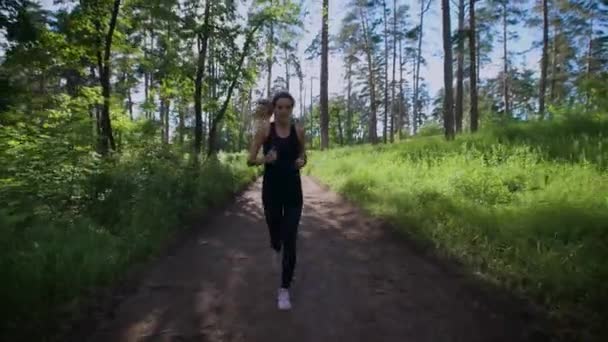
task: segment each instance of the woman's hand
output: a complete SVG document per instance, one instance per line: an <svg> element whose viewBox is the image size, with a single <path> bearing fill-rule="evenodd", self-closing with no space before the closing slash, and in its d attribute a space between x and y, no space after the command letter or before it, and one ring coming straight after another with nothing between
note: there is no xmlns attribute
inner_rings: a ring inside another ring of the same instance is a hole
<svg viewBox="0 0 608 342"><path fill-rule="evenodd" d="M306 158L304 157L300 157L296 159L295 163L296 167L298 170L302 168L306 165Z"/></svg>
<svg viewBox="0 0 608 342"><path fill-rule="evenodd" d="M275 149L273 147L263 158L263 163L266 164L270 164L275 163L273 162L277 160L277 154Z"/></svg>

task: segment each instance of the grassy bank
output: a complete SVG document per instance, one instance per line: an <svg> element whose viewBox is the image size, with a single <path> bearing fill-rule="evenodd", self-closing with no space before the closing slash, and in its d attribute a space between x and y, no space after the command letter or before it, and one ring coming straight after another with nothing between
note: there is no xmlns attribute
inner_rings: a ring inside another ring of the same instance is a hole
<svg viewBox="0 0 608 342"><path fill-rule="evenodd" d="M58 327L62 327L90 289L114 283L132 264L157 254L168 238L180 228L190 213L224 202L235 192L254 179L257 171L246 167L243 155L224 155L215 161L208 161L199 167L193 167L179 154L156 143L123 152L119 158L104 161L91 155L87 149L75 150L37 142L29 146L27 141L13 141L0 154L0 161L7 163L0 174L0 301L0 341L45 341Z"/></svg>
<svg viewBox="0 0 608 342"><path fill-rule="evenodd" d="M487 130L475 135L464 135L449 143L438 137L419 138L388 146L345 148L314 154L310 161L309 172L373 214L385 218L416 239L433 243L438 250L461 260L484 277L532 298L546 306L557 319L576 323L582 330L568 332L565 325L563 332L590 340L590 334L598 334L608 314L608 269L605 265L608 258L608 148L605 141L608 131L607 122L597 119L570 119L549 123L512 124Z"/></svg>

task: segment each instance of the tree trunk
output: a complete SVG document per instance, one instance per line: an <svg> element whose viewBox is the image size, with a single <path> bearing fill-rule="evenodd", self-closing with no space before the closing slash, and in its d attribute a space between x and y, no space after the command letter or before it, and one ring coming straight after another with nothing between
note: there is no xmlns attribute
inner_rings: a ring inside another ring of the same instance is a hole
<svg viewBox="0 0 608 342"><path fill-rule="evenodd" d="M100 74L100 82L102 90L103 103L100 121L101 121L100 151L102 155L107 155L110 149L112 150L116 150L116 146L114 141L111 122L110 111L111 89L111 84L110 80L111 76L111 64L110 60L113 36L120 7L120 0L115 0L113 7L108 31L105 39L103 60L98 61L101 67ZM98 52L98 59L102 53Z"/></svg>
<svg viewBox="0 0 608 342"><path fill-rule="evenodd" d="M321 61L320 84L320 116L321 150L327 149L329 146L329 123L328 100L328 9L329 0L323 0L322 17L322 33Z"/></svg>
<svg viewBox="0 0 608 342"><path fill-rule="evenodd" d="M252 118L250 114L251 112L251 108L253 92L253 87L250 87L247 93L247 96L244 107L242 111L243 115L243 121L244 123L242 131L242 141L239 149L242 150L247 148L247 144L246 137L250 131L251 127Z"/></svg>
<svg viewBox="0 0 608 342"><path fill-rule="evenodd" d="M133 105L132 92L130 86L127 91L128 101L128 109L130 120L132 121L134 120L133 109Z"/></svg>
<svg viewBox="0 0 608 342"><path fill-rule="evenodd" d="M443 28L444 69L444 91L445 91L443 112L444 118L444 126L446 139L450 140L454 138L454 124L453 101L453 71L452 52L451 35L450 12L450 0L442 0Z"/></svg>
<svg viewBox="0 0 608 342"><path fill-rule="evenodd" d="M414 89L413 118L413 134L416 134L418 129L419 115L419 91L420 69L422 56L421 55L422 43L423 39L424 19L424 15L428 10L432 1L430 0L426 3L426 8L424 0L421 0L420 25L420 30L418 40L418 44L416 60L414 75Z"/></svg>
<svg viewBox="0 0 608 342"><path fill-rule="evenodd" d="M480 72L481 66L481 42L480 33L478 29L475 33L476 43L476 55L477 59L476 68L476 73L477 79L476 77L476 82L478 85L481 84Z"/></svg>
<svg viewBox="0 0 608 342"><path fill-rule="evenodd" d="M352 105L351 101L352 93L352 61L348 60L347 88L347 100L346 123L346 138L348 144L352 144L353 140L352 119Z"/></svg>
<svg viewBox="0 0 608 342"><path fill-rule="evenodd" d="M169 143L170 129L170 121L169 123L170 115L170 110L171 102L169 99L165 99L165 103L164 107L165 111L164 116L165 116L164 121L165 128L164 129L164 143L168 144Z"/></svg>
<svg viewBox="0 0 608 342"><path fill-rule="evenodd" d="M396 107L395 96L396 69L397 47L397 1L393 0L393 37L393 60L392 71L391 94L391 109L390 132L390 143L394 142L395 120L396 113L395 112Z"/></svg>
<svg viewBox="0 0 608 342"><path fill-rule="evenodd" d="M300 74L300 117L303 121L305 119L306 105L304 102L306 98L306 87L304 87L304 76Z"/></svg>
<svg viewBox="0 0 608 342"><path fill-rule="evenodd" d="M504 111L505 117L510 117L510 110L509 87L509 74L508 51L508 14L507 1L504 1L503 4L503 62L503 91Z"/></svg>
<svg viewBox="0 0 608 342"><path fill-rule="evenodd" d="M464 0L459 0L458 19L458 52L457 61L457 86L456 103L455 112L456 118L455 128L457 133L462 132L463 118L464 87L464 42L465 34L464 36L465 8L465 4Z"/></svg>
<svg viewBox="0 0 608 342"><path fill-rule="evenodd" d="M182 146L184 142L185 122L185 112L187 108L187 102L184 101L184 99L180 99L178 111L178 117L179 115L178 122L178 141L181 147L181 144Z"/></svg>
<svg viewBox="0 0 608 342"><path fill-rule="evenodd" d="M89 115L92 121L93 126L92 129L93 136L99 139L100 135L100 120L99 122L100 114L100 107L98 103L96 103L89 107ZM89 68L90 77L91 81L86 83L89 84L95 82L95 84L98 80L95 69L96 70L94 65L90 65Z"/></svg>
<svg viewBox="0 0 608 342"><path fill-rule="evenodd" d="M149 77L148 70L144 69L144 100L146 103L149 99ZM144 52L144 60L148 60L148 47L147 36L148 38L147 30L144 29L143 33L144 37L143 36ZM144 114L145 118L149 119L150 115L147 109L144 112Z"/></svg>
<svg viewBox="0 0 608 342"><path fill-rule="evenodd" d="M592 66L594 42L594 26L595 12L592 6L590 10L590 16L589 31L588 35L589 35L588 47L586 65L586 73L585 78L588 82L591 78ZM585 106L587 111L589 111L591 106L591 94L589 90L587 90L585 96Z"/></svg>
<svg viewBox="0 0 608 342"><path fill-rule="evenodd" d="M249 50L254 36L259 27L260 26L255 26L249 34L244 44L242 53L240 57L236 72L235 73L228 89L227 94L222 106L217 114L214 118L210 118L210 126L208 138L208 151L207 149L208 156L214 155L218 151L217 140L216 135L217 137L218 126L222 121L230 103L233 92L235 88L242 76L242 69L246 58L249 53Z"/></svg>
<svg viewBox="0 0 608 342"><path fill-rule="evenodd" d="M204 22L202 30L198 35L199 48L198 55L197 68L195 82L194 102L195 104L195 134L194 148L195 158L198 158L202 150L203 129L202 110L202 100L203 78L205 70L205 64L207 52L208 40L210 34L209 30L210 12L210 5L211 1L205 1Z"/></svg>
<svg viewBox="0 0 608 342"><path fill-rule="evenodd" d="M543 44L541 62L541 71L539 95L539 113L540 119L544 119L545 109L546 82L547 78L548 56L548 45L549 41L548 32L548 7L547 0L543 0Z"/></svg>
<svg viewBox="0 0 608 342"><path fill-rule="evenodd" d="M362 9L360 9L360 17L364 34L365 51L367 59L368 73L368 78L370 93L371 111L369 119L369 126L368 124L369 132L369 140L372 144L376 144L378 142L377 135L377 109L375 89L375 84L373 70L373 58L371 48L371 41L369 34L367 22L367 18L364 14Z"/></svg>
<svg viewBox="0 0 608 342"><path fill-rule="evenodd" d="M287 48L284 49L285 55L285 75L286 89L289 93L290 89L290 71L289 67L290 65L289 60L289 56Z"/></svg>
<svg viewBox="0 0 608 342"><path fill-rule="evenodd" d="M556 28L554 28L552 50L552 55L551 76L550 102L554 102L556 97L556 80L557 82L556 72L557 66L556 68L557 60L557 40L558 36Z"/></svg>
<svg viewBox="0 0 608 342"><path fill-rule="evenodd" d="M149 98L149 78L148 73L146 70L144 73L144 101L147 102ZM149 111L146 109L144 113L146 118L149 119L150 117Z"/></svg>
<svg viewBox="0 0 608 342"><path fill-rule="evenodd" d="M476 132L478 128L478 109L477 86L477 67L476 63L477 59L476 53L477 49L476 42L476 35L477 37L475 18L475 0L469 0L469 38L470 68L470 107L470 128L471 132Z"/></svg>
<svg viewBox="0 0 608 342"><path fill-rule="evenodd" d="M268 73L267 76L267 96L269 100L272 95L272 77L273 55L274 33L274 23L272 20L270 23L268 39L267 44L267 51L266 51L268 55L266 60ZM274 1L272 0L270 2L272 7Z"/></svg>
<svg viewBox="0 0 608 342"><path fill-rule="evenodd" d="M383 0L384 41L385 48L384 49L384 58L385 56L384 65L384 111L383 134L383 142L387 144L388 132L388 119L389 113L388 90L388 28L388 24L386 0Z"/></svg>
<svg viewBox="0 0 608 342"><path fill-rule="evenodd" d="M404 66L402 52L402 38L399 39L399 100L397 122L397 136L400 141L402 135L402 131L404 124L404 99L405 97L403 91L403 68Z"/></svg>
<svg viewBox="0 0 608 342"><path fill-rule="evenodd" d="M310 102L310 135L309 133L310 138L311 150L314 146L313 131L314 120L313 111L313 78L312 76L310 80L311 82L310 87L311 85Z"/></svg>
<svg viewBox="0 0 608 342"><path fill-rule="evenodd" d="M162 144L163 143L165 143L165 128L166 130L165 123L165 112L164 108L165 104L165 101L163 97L160 98L159 115L161 127L160 135Z"/></svg>
<svg viewBox="0 0 608 342"><path fill-rule="evenodd" d="M342 146L344 145L344 136L343 132L342 119L340 114L340 110L337 110L335 113L337 121L338 127L338 133L339 145Z"/></svg>
<svg viewBox="0 0 608 342"><path fill-rule="evenodd" d="M241 126L238 132L238 136L236 150L238 151L242 151L245 145L244 140L245 133L247 130L247 118L246 118L248 111L246 108L248 102L245 97L244 93L241 89L241 93L239 97L239 106L240 122Z"/></svg>

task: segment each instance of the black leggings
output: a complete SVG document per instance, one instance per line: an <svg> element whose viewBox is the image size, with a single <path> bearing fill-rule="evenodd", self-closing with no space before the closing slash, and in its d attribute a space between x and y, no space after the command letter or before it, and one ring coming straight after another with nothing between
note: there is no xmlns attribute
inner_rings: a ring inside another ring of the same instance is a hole
<svg viewBox="0 0 608 342"><path fill-rule="evenodd" d="M302 205L285 205L281 203L271 203L274 201L264 201L264 211L267 224L269 229L271 248L279 253L283 248L281 287L286 288L290 287L296 263L296 244L298 228L302 210Z"/></svg>

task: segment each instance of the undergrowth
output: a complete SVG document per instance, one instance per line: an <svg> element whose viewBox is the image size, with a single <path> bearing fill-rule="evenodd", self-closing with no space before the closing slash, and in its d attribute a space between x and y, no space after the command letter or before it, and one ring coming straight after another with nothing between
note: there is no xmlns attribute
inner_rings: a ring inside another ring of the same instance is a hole
<svg viewBox="0 0 608 342"><path fill-rule="evenodd" d="M448 143L441 137L416 138L397 144L338 149L314 154L310 159L309 172L373 214L389 220L410 236L421 241L432 242L436 249L465 262L472 271L543 304L557 321L573 323L562 326L562 334L588 340L599 333L608 314L608 269L604 265L608 259L608 154L605 138L608 133L606 120L585 118L569 119L550 122L512 124L487 129L475 135L463 135Z"/></svg>

